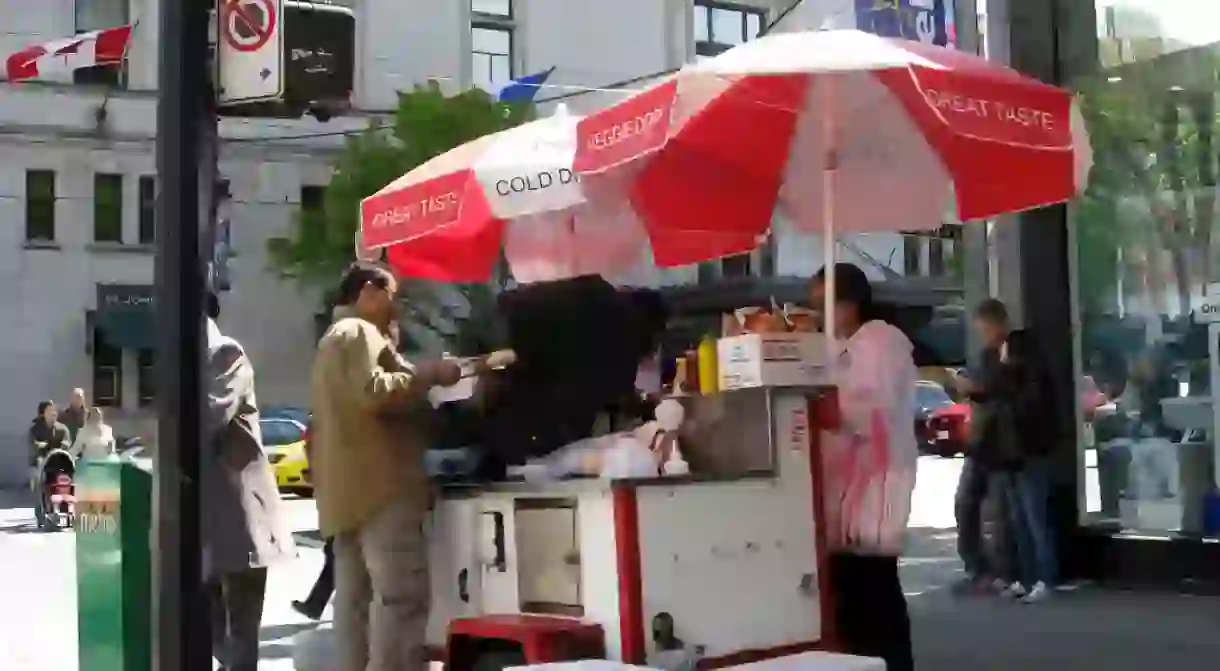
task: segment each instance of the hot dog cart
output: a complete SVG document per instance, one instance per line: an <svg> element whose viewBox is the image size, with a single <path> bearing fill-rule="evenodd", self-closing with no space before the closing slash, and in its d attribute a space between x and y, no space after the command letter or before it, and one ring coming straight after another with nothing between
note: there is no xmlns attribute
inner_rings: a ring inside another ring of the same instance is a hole
<svg viewBox="0 0 1220 671"><path fill-rule="evenodd" d="M675 646L699 658L699 668L715 668L827 648L833 633L824 571L818 440L810 419L831 388L814 385L798 387L755 387L681 399L686 411L682 438L689 476L615 480L588 478L542 482L507 482L446 488L436 508L430 538L433 601L428 643L444 650L450 668L479 668L490 658L506 664L603 657L639 665ZM522 653L505 653L504 640L518 641Z"/></svg>

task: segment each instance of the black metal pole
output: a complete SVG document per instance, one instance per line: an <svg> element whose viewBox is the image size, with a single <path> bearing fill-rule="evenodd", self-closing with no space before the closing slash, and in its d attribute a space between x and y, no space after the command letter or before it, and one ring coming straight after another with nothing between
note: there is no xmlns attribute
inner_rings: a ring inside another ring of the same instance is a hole
<svg viewBox="0 0 1220 671"><path fill-rule="evenodd" d="M158 330L157 383L158 434L154 475L153 536L154 608L153 655L155 671L210 671L212 665L207 613L209 606L203 584L200 526L200 458L202 390L204 275L200 257L201 181L201 146L206 123L216 123L207 110L209 88L207 27L210 3L203 0L159 0L159 62L156 160L160 191L157 203L156 301Z"/></svg>

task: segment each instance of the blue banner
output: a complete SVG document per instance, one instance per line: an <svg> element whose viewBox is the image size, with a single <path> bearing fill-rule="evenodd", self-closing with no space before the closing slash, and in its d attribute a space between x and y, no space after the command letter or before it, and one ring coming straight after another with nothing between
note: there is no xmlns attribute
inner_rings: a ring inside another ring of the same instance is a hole
<svg viewBox="0 0 1220 671"><path fill-rule="evenodd" d="M942 46L954 47L956 40L953 15L954 5L953 0L855 0L856 24L858 29L881 36L899 38Z"/></svg>

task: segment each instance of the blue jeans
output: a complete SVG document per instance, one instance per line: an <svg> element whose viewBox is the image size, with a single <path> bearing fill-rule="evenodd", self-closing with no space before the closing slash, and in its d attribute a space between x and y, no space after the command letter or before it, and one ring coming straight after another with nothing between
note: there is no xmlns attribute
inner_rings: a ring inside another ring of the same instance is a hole
<svg viewBox="0 0 1220 671"><path fill-rule="evenodd" d="M1038 458L1028 462L1019 470L1001 473L999 478L1015 543L1018 574L1022 582L1028 586L1042 581L1051 587L1057 583L1058 560L1049 515L1050 475L1051 464L1047 458Z"/></svg>

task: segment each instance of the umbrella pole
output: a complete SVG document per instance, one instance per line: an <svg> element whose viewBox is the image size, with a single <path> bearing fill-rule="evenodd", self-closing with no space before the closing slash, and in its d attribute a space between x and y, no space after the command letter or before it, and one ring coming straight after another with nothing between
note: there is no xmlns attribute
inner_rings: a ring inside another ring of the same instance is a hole
<svg viewBox="0 0 1220 671"><path fill-rule="evenodd" d="M822 175L822 202L823 206L822 219L823 230L822 241L822 248L824 275L824 290L823 319L828 351L828 361L832 361L836 348L835 344L837 336L834 319L836 289L834 268L836 253L836 244L834 220L834 189L839 160L837 146L836 116L834 112L833 75L824 75L814 81L821 90L823 116L822 120L823 146L825 154Z"/></svg>

